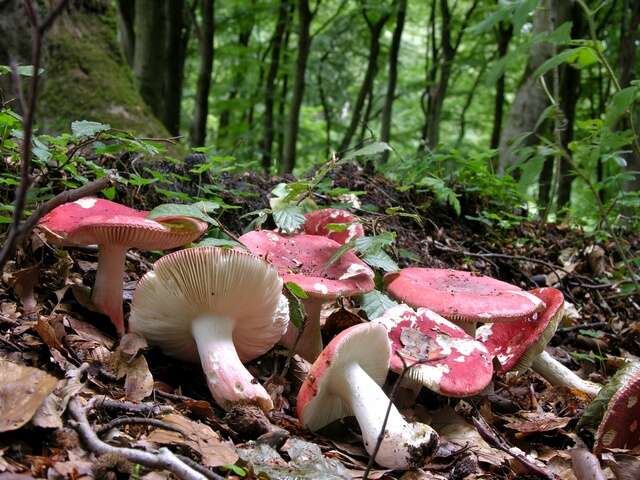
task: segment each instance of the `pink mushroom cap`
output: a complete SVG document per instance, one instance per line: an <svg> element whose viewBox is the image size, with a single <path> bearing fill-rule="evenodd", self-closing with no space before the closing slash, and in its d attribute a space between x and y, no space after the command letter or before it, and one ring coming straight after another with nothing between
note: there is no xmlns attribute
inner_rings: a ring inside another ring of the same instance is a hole
<svg viewBox="0 0 640 480"><path fill-rule="evenodd" d="M262 230L250 232L240 237L240 241L253 253L264 258L276 266L285 282L294 282L312 297L330 300L342 296L351 296L374 290L374 272L352 252L348 251L329 267L325 266L340 246L337 242L321 236L302 234L291 236L286 236L271 231Z"/></svg>
<svg viewBox="0 0 640 480"><path fill-rule="evenodd" d="M461 328L430 310L425 308L419 308L415 311L407 305L401 304L387 310L379 317L371 321L383 325L387 330L392 352L390 364L391 371L401 373L404 367L400 354L408 366L415 365L406 372L408 378L438 393L453 397L463 397L478 394L491 382L493 372L492 359L486 347L469 335Z"/></svg>
<svg viewBox="0 0 640 480"><path fill-rule="evenodd" d="M530 366L534 359L544 348L554 334L563 312L564 298L562 292L554 288L540 288L528 292L542 300L547 307L541 312L536 312L526 318L511 322L505 322L483 325L476 330L476 339L482 342L487 348L490 354L497 359L500 365L499 372L506 372L514 369L525 370Z"/></svg>
<svg viewBox="0 0 640 480"><path fill-rule="evenodd" d="M528 317L544 308L544 301L518 287L489 277L478 275L468 272L449 269L408 268L385 275L384 281L387 289L394 297L415 308L422 307L427 308L452 321L471 322L507 322Z"/></svg>
<svg viewBox="0 0 640 480"><path fill-rule="evenodd" d="M304 214L306 219L304 226L305 234L325 236L341 244L345 244L351 240L364 236L364 230L362 226L359 222L359 218L346 210L329 208L325 208ZM330 231L327 227L328 224L351 224L343 231Z"/></svg>
<svg viewBox="0 0 640 480"><path fill-rule="evenodd" d="M604 449L618 448L623 449L633 449L640 445L640 371L627 381L613 396L609 402L607 409L596 433L596 439L593 452L599 453Z"/></svg>

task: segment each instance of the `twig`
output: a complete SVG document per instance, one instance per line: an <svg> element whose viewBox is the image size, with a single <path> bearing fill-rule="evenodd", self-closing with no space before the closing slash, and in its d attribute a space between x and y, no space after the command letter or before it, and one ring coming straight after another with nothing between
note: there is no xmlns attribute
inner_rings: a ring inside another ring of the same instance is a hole
<svg viewBox="0 0 640 480"><path fill-rule="evenodd" d="M119 417L111 421L97 429L96 434L100 435L107 432L112 429L120 426L129 424L154 426L162 429L179 433L185 436L183 431L179 428L157 419L142 417Z"/></svg>
<svg viewBox="0 0 640 480"><path fill-rule="evenodd" d="M135 403L115 400L103 395L93 397L90 401L87 410L91 410L95 408L100 408L125 411L135 413L151 415L155 416L174 411L172 406L157 405L150 403Z"/></svg>
<svg viewBox="0 0 640 480"><path fill-rule="evenodd" d="M158 453L152 453L135 449L112 446L102 441L92 429L87 418L87 413L95 402L90 401L86 408L82 406L77 395L69 403L69 411L73 419L71 425L78 433L85 446L94 453L99 455L112 454L125 458L131 462L136 463L149 468L169 471L182 480L207 480L206 476L185 463L168 449L163 447L159 449ZM214 480L223 479L219 477Z"/></svg>
<svg viewBox="0 0 640 480"><path fill-rule="evenodd" d="M210 470L202 465L199 464L190 458L184 455L176 454L175 456L183 462L192 468L206 477L210 480L224 480L224 477L221 476Z"/></svg>
<svg viewBox="0 0 640 480"><path fill-rule="evenodd" d="M559 480L556 475L543 466L536 464L523 453L520 453L508 445L506 441L499 436L486 422L482 417L472 415L471 419L481 437L492 446L510 455L517 460L520 464L528 469L532 473L542 478L552 480Z"/></svg>
<svg viewBox="0 0 640 480"><path fill-rule="evenodd" d="M19 240L24 237L24 231L20 225L26 204L27 194L32 182L31 175L32 145L34 121L38 93L44 36L68 2L68 0L62 0L54 7L43 21L39 19L32 0L25 0L25 10L32 25L33 34L32 49L32 63L33 69L29 99L25 101L21 83L18 79L16 86L17 90L16 95L24 109L23 114L23 132L20 175L21 179L15 195L12 224L7 238L0 254L0 269L1 271L9 256L12 255ZM11 65L12 74L14 78L19 77L16 64L12 60Z"/></svg>
<svg viewBox="0 0 640 480"><path fill-rule="evenodd" d="M596 322L581 324L573 326L558 328L557 331L559 333L564 333L582 329L595 328L604 327L608 326L608 322L601 321L600 322Z"/></svg>

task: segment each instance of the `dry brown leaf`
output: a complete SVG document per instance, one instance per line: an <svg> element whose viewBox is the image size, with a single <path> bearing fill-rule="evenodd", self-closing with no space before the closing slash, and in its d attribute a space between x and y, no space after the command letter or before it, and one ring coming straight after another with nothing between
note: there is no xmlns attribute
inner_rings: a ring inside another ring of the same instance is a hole
<svg viewBox="0 0 640 480"><path fill-rule="evenodd" d="M140 355L130 364L128 366L125 383L125 393L127 400L134 402L138 402L149 396L153 391L153 379L144 356Z"/></svg>
<svg viewBox="0 0 640 480"><path fill-rule="evenodd" d="M48 395L44 402L38 409L32 419L32 424L42 428L63 428L62 416L67 406L70 399L84 388L85 383L81 381L83 373L87 368L84 367L70 369L66 373L66 378L59 381L54 391Z"/></svg>
<svg viewBox="0 0 640 480"><path fill-rule="evenodd" d="M536 411L531 412L520 412L521 419L515 418L512 419L504 426L516 431L528 433L543 432L551 431L565 427L572 419L564 417L559 417L550 412Z"/></svg>
<svg viewBox="0 0 640 480"><path fill-rule="evenodd" d="M38 266L33 266L14 272L13 274L14 282L13 287L20 300L23 307L23 313L28 314L33 313L37 307L37 301L34 294L34 289L37 285L39 281L40 269Z"/></svg>
<svg viewBox="0 0 640 480"><path fill-rule="evenodd" d="M233 464L239 459L233 447L221 439L219 435L207 425L197 422L192 421L179 414L172 413L162 417L162 421L166 423L179 428L184 434L176 432L159 429L154 430L147 438L148 441L158 444L165 445L176 445L185 446L190 448L201 455L203 464L208 467L216 467L228 464Z"/></svg>
<svg viewBox="0 0 640 480"><path fill-rule="evenodd" d="M48 395L56 387L57 379L53 376L39 369L19 365L0 358L0 432L4 432L18 429L30 420Z"/></svg>

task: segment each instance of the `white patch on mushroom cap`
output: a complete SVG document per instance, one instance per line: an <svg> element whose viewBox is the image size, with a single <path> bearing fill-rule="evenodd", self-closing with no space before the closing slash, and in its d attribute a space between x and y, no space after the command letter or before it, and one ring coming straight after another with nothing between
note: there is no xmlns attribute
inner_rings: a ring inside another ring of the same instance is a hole
<svg viewBox="0 0 640 480"><path fill-rule="evenodd" d="M630 409L634 407L637 403L638 401L638 397L637 395L633 395L629 397L627 401L627 408Z"/></svg>
<svg viewBox="0 0 640 480"><path fill-rule="evenodd" d="M452 360L455 362L460 363L464 363L466 361L466 357L462 355Z"/></svg>
<svg viewBox="0 0 640 480"><path fill-rule="evenodd" d="M419 365L409 370L409 377L437 392L441 391L439 387L440 386L443 376L451 371L447 364L439 364L435 365Z"/></svg>
<svg viewBox="0 0 640 480"><path fill-rule="evenodd" d="M96 203L98 199L94 197L86 197L78 200L74 202L82 208L87 209L92 208Z"/></svg>
<svg viewBox="0 0 640 480"><path fill-rule="evenodd" d="M361 275L365 275L370 278L371 274L371 270L367 267L360 264L354 263L349 266L344 274L339 277L339 280L344 280L355 277Z"/></svg>
<svg viewBox="0 0 640 480"><path fill-rule="evenodd" d="M528 292L520 290L509 290L508 293L512 293L513 294L522 296L526 298L530 301L535 305L538 306L542 304L543 303L541 299L534 295Z"/></svg>
<svg viewBox="0 0 640 480"><path fill-rule="evenodd" d="M478 318L486 319L490 319L492 316L492 314L487 312L484 312L477 315Z"/></svg>
<svg viewBox="0 0 640 480"><path fill-rule="evenodd" d="M477 328L475 336L478 341L483 342L487 342L493 333L492 331L493 325L492 323L488 323Z"/></svg>
<svg viewBox="0 0 640 480"><path fill-rule="evenodd" d="M270 241L277 242L280 240L279 236L271 232L267 232L266 236Z"/></svg>
<svg viewBox="0 0 640 480"><path fill-rule="evenodd" d="M510 361L513 356L513 354L504 354L506 355L499 354L497 357L501 365L504 365Z"/></svg>
<svg viewBox="0 0 640 480"><path fill-rule="evenodd" d="M467 356L471 355L475 350L480 350L484 347L475 340L470 338L453 338L448 335L442 335L438 334L435 339L436 343L442 348L442 354L447 355L451 354L453 350L457 351L460 355Z"/></svg>
<svg viewBox="0 0 640 480"><path fill-rule="evenodd" d="M440 325L445 325L451 327L460 328L454 324L449 321L440 315L427 308L418 308L418 315L425 315L429 319Z"/></svg>
<svg viewBox="0 0 640 480"><path fill-rule="evenodd" d="M313 285L313 289L323 294L327 294L328 292L328 288L327 286L323 284L318 282Z"/></svg>
<svg viewBox="0 0 640 480"><path fill-rule="evenodd" d="M347 241L349 241L353 239L358 233L358 228L359 224L355 223L353 223L347 227L348 236L347 237Z"/></svg>

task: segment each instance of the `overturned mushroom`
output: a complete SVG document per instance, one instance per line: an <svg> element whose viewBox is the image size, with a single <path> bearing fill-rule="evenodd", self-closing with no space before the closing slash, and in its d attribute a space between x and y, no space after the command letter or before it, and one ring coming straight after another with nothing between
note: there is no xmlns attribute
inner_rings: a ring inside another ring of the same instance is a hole
<svg viewBox="0 0 640 480"><path fill-rule="evenodd" d="M216 402L226 409L239 402L257 403L264 411L274 408L270 396L241 363L257 357L271 348L286 330L287 317L276 313L286 310L286 299L281 295L282 283L275 268L251 254L212 247L199 247L179 251L165 256L156 262L153 271L146 274L140 281L135 292L130 320L131 330L144 336L150 344L158 346L167 354L183 360L196 362L199 356L212 395Z"/></svg>
<svg viewBox="0 0 640 480"><path fill-rule="evenodd" d="M498 360L500 372L506 372L511 370L524 371L530 367L553 385L561 386L580 391L592 396L597 394L601 386L583 379L556 360L544 350L546 346L553 336L563 315L564 296L559 290L552 288L533 289L529 293L539 298L546 306L545 310L533 314L527 318L515 321L487 324L479 327L476 333L476 338L484 344L492 355Z"/></svg>
<svg viewBox="0 0 640 480"><path fill-rule="evenodd" d="M76 246L97 244L99 248L96 278L92 293L92 302L99 311L109 316L117 331L121 336L125 331L122 302L123 279L126 253L129 248L136 248L144 250L157 250L173 248L189 243L202 235L206 229L206 223L190 217L172 217L155 221L146 218L148 212L140 211L106 200L90 197L59 206L41 219L38 225L47 235L53 243L66 246Z"/></svg>
<svg viewBox="0 0 640 480"><path fill-rule="evenodd" d="M315 362L297 397L297 414L302 424L311 430L318 430L332 422L346 416L355 415L361 430L365 448L369 454L373 455L379 436L383 437L375 459L377 463L387 468L404 469L421 466L435 452L438 442L438 435L430 426L419 423L407 423L395 406L391 405L384 432L380 431L390 402L380 387L387 375L390 357L390 347L385 328L377 324L368 323L354 326L343 331L330 342Z"/></svg>
<svg viewBox="0 0 640 480"><path fill-rule="evenodd" d="M394 297L415 308L422 307L427 308L464 328L467 333L474 334L476 322L507 322L527 318L544 308L544 303L537 297L513 285L489 277L473 274L469 272L447 269L408 268L385 275L384 281L387 289Z"/></svg>
<svg viewBox="0 0 640 480"><path fill-rule="evenodd" d="M354 239L364 236L364 230L357 217L346 210L330 208L325 208L305 214L305 218L304 229L306 234L325 236L341 244L344 244ZM327 226L331 224L347 224L345 231L331 231Z"/></svg>
<svg viewBox="0 0 640 480"><path fill-rule="evenodd" d="M420 308L415 311L406 305L398 305L387 310L379 317L371 321L381 324L387 329L392 351L390 367L395 373L401 373L405 366L410 367L407 371L405 377L419 386L424 386L443 395L454 397L463 397L478 394L491 382L493 372L492 359L484 345L465 333L461 328L428 309Z"/></svg>
<svg viewBox="0 0 640 480"><path fill-rule="evenodd" d="M304 234L287 237L271 231L262 230L250 232L240 237L240 241L248 247L251 252L264 258L276 266L285 282L295 282L309 295L303 302L308 320L295 351L308 361L314 361L322 350L322 341L320 327L320 312L323 304L332 301L341 296L352 296L370 291L374 288L373 271L352 252L348 251L328 267L328 262L340 247L338 243L325 237ZM281 342L285 347L292 348L298 335L298 329L291 323Z"/></svg>

